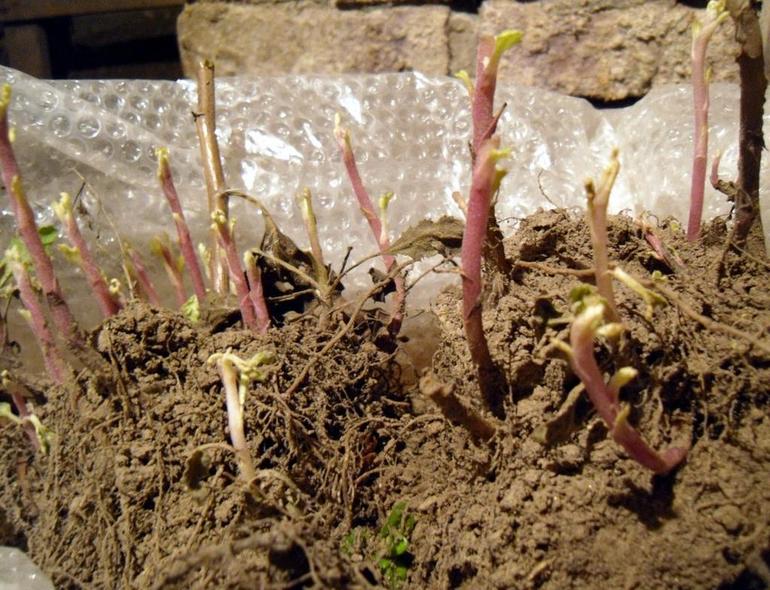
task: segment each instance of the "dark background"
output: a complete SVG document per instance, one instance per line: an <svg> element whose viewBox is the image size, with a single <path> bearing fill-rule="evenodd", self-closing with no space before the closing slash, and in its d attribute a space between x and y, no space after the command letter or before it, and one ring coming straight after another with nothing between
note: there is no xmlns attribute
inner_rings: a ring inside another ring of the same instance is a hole
<svg viewBox="0 0 770 590"><path fill-rule="evenodd" d="M2 35L0 43L0 62L40 78L75 79L111 79L118 78L141 79L177 79L182 77L176 38L176 18L182 9L184 0L0 0L0 18L2 22Z"/></svg>

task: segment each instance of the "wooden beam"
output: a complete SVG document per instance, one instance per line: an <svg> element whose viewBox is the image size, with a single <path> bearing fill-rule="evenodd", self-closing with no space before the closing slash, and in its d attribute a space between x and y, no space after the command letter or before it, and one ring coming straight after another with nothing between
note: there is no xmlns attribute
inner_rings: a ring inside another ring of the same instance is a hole
<svg viewBox="0 0 770 590"><path fill-rule="evenodd" d="M184 0L0 0L0 22L26 21L57 17L136 10L141 10L184 5Z"/></svg>

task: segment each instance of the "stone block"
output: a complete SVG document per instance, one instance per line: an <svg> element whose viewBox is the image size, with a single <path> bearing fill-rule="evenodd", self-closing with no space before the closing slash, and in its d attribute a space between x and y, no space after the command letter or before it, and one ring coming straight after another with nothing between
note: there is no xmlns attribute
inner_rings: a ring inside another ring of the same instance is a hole
<svg viewBox="0 0 770 590"><path fill-rule="evenodd" d="M477 32L479 20L478 15L458 12L451 12L448 23L448 31L449 73L453 74L461 70L466 70L470 75L474 75L477 39Z"/></svg>
<svg viewBox="0 0 770 590"><path fill-rule="evenodd" d="M501 79L604 101L613 101L643 96L653 85L689 81L691 33L693 19L704 11L679 4L672 0L547 0L523 3L505 0L486 0L480 11L480 31L489 34L512 28L523 30L526 34L522 43L506 53L500 72ZM734 61L740 48L733 40L734 28L729 18L715 34L708 53L713 69L713 81L736 81L738 73Z"/></svg>
<svg viewBox="0 0 770 590"><path fill-rule="evenodd" d="M220 75L250 74L255 75L302 74L307 73L338 74L360 72L386 72L416 70L429 74L447 74L449 66L447 31L449 8L445 6L411 6L357 10L343 10L312 4L272 4L244 5L225 3L197 3L186 6L178 21L178 36L184 73L193 77L197 62L203 58L213 59Z"/></svg>

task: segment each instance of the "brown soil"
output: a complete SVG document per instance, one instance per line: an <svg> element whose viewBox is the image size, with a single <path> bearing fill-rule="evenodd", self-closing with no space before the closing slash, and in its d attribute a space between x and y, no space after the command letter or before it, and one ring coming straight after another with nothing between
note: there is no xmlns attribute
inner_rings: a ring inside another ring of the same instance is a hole
<svg viewBox="0 0 770 590"><path fill-rule="evenodd" d="M629 459L607 434L552 341L566 336L566 324L548 320L568 315L570 288L589 279L590 241L584 221L555 210L526 219L506 247L515 272L489 280L484 312L492 353L507 378L503 420L492 418L479 409L477 387L462 331L457 288L441 293L431 313L440 336L431 372L417 385L403 386L410 359L375 347L373 318L358 322L322 357L317 352L344 328L340 317L321 331L309 315L259 337L221 321L194 327L177 314L135 304L102 325L91 337L106 366L81 370L74 387L37 389L46 399L36 410L56 435L49 457L34 456L18 427L0 425L0 543L21 546L63 588L360 588L382 586L410 588L768 588L770 583L770 429L769 404L770 266L756 237L743 252L722 253L725 227L713 223L701 243L689 245L671 228L660 228L664 242L683 258L686 268L674 274L654 256L637 227L628 218L613 219L611 259L639 278L661 270L669 301L648 320L640 298L618 287L618 307L627 329L614 352L600 345L597 354L606 373L628 364L640 374L620 395L633 406L632 421L655 448L689 443L688 462L667 477L653 476ZM246 401L246 429L258 476L250 486L243 483L230 447L221 383L207 357L229 348L243 358L268 348L276 353L266 383L253 385ZM403 555L388 554L397 528L409 542ZM402 500L406 511L390 523L390 537L377 535ZM399 585L396 565L405 567L406 582ZM437 343L411 344L423 354ZM297 380L309 361L307 377Z"/></svg>

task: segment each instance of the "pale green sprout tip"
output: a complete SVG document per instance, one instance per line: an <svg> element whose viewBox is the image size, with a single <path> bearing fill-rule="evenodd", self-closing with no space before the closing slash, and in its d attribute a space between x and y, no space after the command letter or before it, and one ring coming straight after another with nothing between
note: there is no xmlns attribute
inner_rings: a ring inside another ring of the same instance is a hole
<svg viewBox="0 0 770 590"><path fill-rule="evenodd" d="M0 114L7 110L10 104L11 96L11 84L5 83L0 91Z"/></svg>
<svg viewBox="0 0 770 590"><path fill-rule="evenodd" d="M226 353L215 353L210 356L208 360L209 364L219 363L233 365L238 371L239 390L238 391L241 407L245 401L245 397L249 384L253 381L263 382L267 377L267 371L260 368L274 359L274 353L270 351L259 351L249 359L242 359L228 349Z"/></svg>
<svg viewBox="0 0 770 590"><path fill-rule="evenodd" d="M116 278L112 278L109 282L108 287L110 294L114 296L120 294L122 287L120 280Z"/></svg>
<svg viewBox="0 0 770 590"><path fill-rule="evenodd" d="M343 127L342 126L342 115L337 111L334 118L334 134L338 141L344 145L345 150L352 150L349 130Z"/></svg>
<svg viewBox="0 0 770 590"><path fill-rule="evenodd" d="M617 338L624 330L623 324L615 322L612 322L596 327L595 331L596 335L604 338L609 340L613 340Z"/></svg>
<svg viewBox="0 0 770 590"><path fill-rule="evenodd" d="M380 196L378 202L379 208L382 213L384 213L387 211L390 201L394 198L394 193L391 191L389 191Z"/></svg>
<svg viewBox="0 0 770 590"><path fill-rule="evenodd" d="M192 323L197 323L201 318L200 305L196 295L192 295L181 307L181 312L186 319Z"/></svg>
<svg viewBox="0 0 770 590"><path fill-rule="evenodd" d="M66 192L61 192L59 200L53 203L52 207L57 218L63 223L67 223L68 220L72 213L72 202L70 194Z"/></svg>
<svg viewBox="0 0 770 590"><path fill-rule="evenodd" d="M227 215L220 209L215 209L211 214L211 219L215 227L220 226L226 225L227 221Z"/></svg>
<svg viewBox="0 0 770 590"><path fill-rule="evenodd" d="M638 371L635 368L626 366L619 369L613 374L608 383L609 388L614 391L619 391L624 386L634 379L638 375Z"/></svg>
<svg viewBox="0 0 770 590"><path fill-rule="evenodd" d="M155 151L158 163L157 173L159 177L162 177L168 169L169 165L169 151L167 147L158 147Z"/></svg>
<svg viewBox="0 0 770 590"><path fill-rule="evenodd" d="M52 434L50 430L44 426L36 415L31 414L24 418L21 418L13 414L10 404L1 401L0 406L0 418L4 418L19 426L23 426L26 423L32 424L36 437L40 445L40 449L43 454L47 455L50 449L51 444Z"/></svg>
<svg viewBox="0 0 770 590"><path fill-rule="evenodd" d="M461 81L470 95L473 95L474 91L474 85L469 74L466 70L461 70L454 74L455 77Z"/></svg>
<svg viewBox="0 0 770 590"><path fill-rule="evenodd" d="M647 306L645 317L649 320L651 319L656 306L665 305L667 301L660 295L645 287L620 267L617 267L611 271L613 276L641 297Z"/></svg>
<svg viewBox="0 0 770 590"><path fill-rule="evenodd" d="M523 32L518 30L506 30L495 37L495 46L494 53L496 58L499 58L506 51L515 45L521 42L523 36Z"/></svg>
<svg viewBox="0 0 770 590"><path fill-rule="evenodd" d="M77 265L81 264L81 255L79 249L76 247L61 243L57 246L61 254L71 263Z"/></svg>

